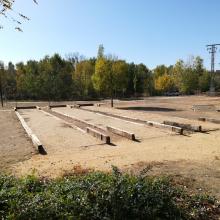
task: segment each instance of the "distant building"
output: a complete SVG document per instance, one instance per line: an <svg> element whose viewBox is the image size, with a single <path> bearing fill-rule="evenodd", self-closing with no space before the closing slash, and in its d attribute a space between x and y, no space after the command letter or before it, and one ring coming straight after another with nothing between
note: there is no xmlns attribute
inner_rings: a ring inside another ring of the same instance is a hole
<svg viewBox="0 0 220 220"><path fill-rule="evenodd" d="M216 74L220 74L220 70L216 70Z"/></svg>

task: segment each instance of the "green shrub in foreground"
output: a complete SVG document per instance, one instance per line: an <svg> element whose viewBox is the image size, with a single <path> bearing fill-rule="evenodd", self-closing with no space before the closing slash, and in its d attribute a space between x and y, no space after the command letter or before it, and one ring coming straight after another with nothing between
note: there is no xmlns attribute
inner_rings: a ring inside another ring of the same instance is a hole
<svg viewBox="0 0 220 220"><path fill-rule="evenodd" d="M208 196L200 195L188 195L186 192L172 184L169 178L161 177L147 177L143 178L130 175L124 175L119 172L117 168L114 168L113 173L109 174L99 172L95 172L84 175L75 175L49 181L41 180L33 176L19 179L9 176L0 176L0 219L83 219L87 220L98 219L102 220L113 219L117 220L132 219L216 219L218 208L215 200Z"/></svg>

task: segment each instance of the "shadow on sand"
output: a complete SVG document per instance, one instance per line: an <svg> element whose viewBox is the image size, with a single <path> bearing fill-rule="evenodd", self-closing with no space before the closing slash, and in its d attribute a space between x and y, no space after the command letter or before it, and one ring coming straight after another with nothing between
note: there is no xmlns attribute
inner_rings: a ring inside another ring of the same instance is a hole
<svg viewBox="0 0 220 220"><path fill-rule="evenodd" d="M181 111L181 110L174 109L172 108L156 107L151 107L137 106L133 106L131 107L120 107L117 109L124 110L129 110L144 111L155 111L166 112Z"/></svg>

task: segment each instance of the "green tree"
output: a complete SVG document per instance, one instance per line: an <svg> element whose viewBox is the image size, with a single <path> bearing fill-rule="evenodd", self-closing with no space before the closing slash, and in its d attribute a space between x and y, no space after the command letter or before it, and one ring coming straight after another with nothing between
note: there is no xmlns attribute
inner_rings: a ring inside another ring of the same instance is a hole
<svg viewBox="0 0 220 220"><path fill-rule="evenodd" d="M72 92L72 74L73 68L70 62L63 59L57 53L55 55L51 57L47 56L43 59L39 61L28 61L26 65L22 63L17 64L17 90L22 98L26 98L39 99L43 98L59 100L57 99L67 99L71 96Z"/></svg>
<svg viewBox="0 0 220 220"><path fill-rule="evenodd" d="M101 44L100 43L98 50L97 59L102 58L104 58L104 46Z"/></svg>
<svg viewBox="0 0 220 220"><path fill-rule="evenodd" d="M4 63L2 62L0 62L0 95L1 105L3 108L3 94L4 80L4 75L5 74L4 70L5 72L4 67Z"/></svg>
<svg viewBox="0 0 220 220"><path fill-rule="evenodd" d="M128 81L127 73L128 71L128 67L125 61L119 60L117 61L113 61L112 64L112 73L113 83L115 94L119 92L123 94L124 97L124 95L127 87Z"/></svg>
<svg viewBox="0 0 220 220"><path fill-rule="evenodd" d="M16 83L17 89L16 87L17 94L19 98L26 97L27 97L26 94L25 81L25 77L26 73L25 66L23 62L21 62L16 64Z"/></svg>
<svg viewBox="0 0 220 220"><path fill-rule="evenodd" d="M191 57L187 63L184 63L184 61L180 60L176 63L173 69L173 75L175 83L177 86L180 92L187 94L192 94L197 90L199 89L199 77L203 74L205 70L203 66L203 60L199 57Z"/></svg>
<svg viewBox="0 0 220 220"><path fill-rule="evenodd" d="M135 89L135 93L142 94L145 92L146 92L147 86L146 87L147 83L147 79L148 81L150 76L150 72L149 70L145 65L141 63L141 64L136 65L135 69L134 80Z"/></svg>
<svg viewBox="0 0 220 220"><path fill-rule="evenodd" d="M95 70L95 63L91 60L83 60L85 61L79 62L76 66L76 67L73 78L78 91L79 91L79 95L83 97L87 97L94 93L94 90L92 80L92 75L94 74Z"/></svg>
<svg viewBox="0 0 220 220"><path fill-rule="evenodd" d="M15 98L16 94L16 72L14 64L11 62L9 62L8 65L8 67L6 71L6 87L5 89L7 97L11 99L14 98Z"/></svg>
<svg viewBox="0 0 220 220"><path fill-rule="evenodd" d="M208 71L204 71L200 77L199 78L199 87L202 92L204 92L208 91L210 87L211 77L209 72Z"/></svg>
<svg viewBox="0 0 220 220"><path fill-rule="evenodd" d="M72 73L71 75L72 69L72 65L68 62L61 58L59 54L55 54L55 55L51 57L47 57L42 61L43 69L43 74L46 75L44 83L45 83L45 90L49 92L48 96L56 100L63 99L67 99L71 93L72 87Z"/></svg>

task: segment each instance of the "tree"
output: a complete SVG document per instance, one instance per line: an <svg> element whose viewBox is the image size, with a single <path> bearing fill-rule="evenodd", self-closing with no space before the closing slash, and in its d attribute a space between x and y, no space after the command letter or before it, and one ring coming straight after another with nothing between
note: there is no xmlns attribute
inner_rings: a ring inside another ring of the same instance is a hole
<svg viewBox="0 0 220 220"><path fill-rule="evenodd" d="M94 74L95 70L95 63L91 60L86 60L79 62L76 66L76 68L74 74L74 79L76 87L80 94L80 96L87 97L91 94L89 93L94 93L94 90L92 82L92 75Z"/></svg>
<svg viewBox="0 0 220 220"><path fill-rule="evenodd" d="M178 60L174 66L173 68L173 72L172 72L175 85L178 89L179 91L181 90L182 82L182 78L185 70L184 61L182 60Z"/></svg>
<svg viewBox="0 0 220 220"><path fill-rule="evenodd" d="M158 66L153 70L154 78L157 79L159 77L165 75L163 74L168 74L168 68L164 65L160 65Z"/></svg>
<svg viewBox="0 0 220 220"><path fill-rule="evenodd" d="M112 73L113 83L113 87L115 94L118 92L122 92L124 97L124 92L125 93L128 81L127 72L128 72L128 68L126 62L121 60L117 60L119 61L113 61L112 64Z"/></svg>
<svg viewBox="0 0 220 220"><path fill-rule="evenodd" d="M0 93L1 105L3 108L3 86L4 80L3 82L4 78L4 65L1 61L0 66Z"/></svg>
<svg viewBox="0 0 220 220"><path fill-rule="evenodd" d="M17 89L16 87L17 94L19 98L24 97L26 97L25 79L26 72L24 63L22 62L16 64L16 83Z"/></svg>
<svg viewBox="0 0 220 220"><path fill-rule="evenodd" d="M112 68L112 60L107 59L104 55L104 49L103 45L99 45L96 63L95 66L95 72L92 77L93 84L95 89L100 93L105 93L111 97L111 107L113 107L113 100L114 82Z"/></svg>
<svg viewBox="0 0 220 220"><path fill-rule="evenodd" d="M111 107L113 107L113 93L114 87L113 89L114 83L113 85L114 79L113 81L112 66L112 61L108 60L105 58L98 58L95 65L95 72L93 76L92 77L93 84L95 89L100 93L105 93L111 97Z"/></svg>
<svg viewBox="0 0 220 220"><path fill-rule="evenodd" d="M49 61L48 65L48 70L46 71L47 79L46 83L50 91L49 95L54 99L65 99L67 98L69 93L71 93L72 79L72 74L71 76L72 68L72 67L70 63L61 58L60 54L56 54L51 57L50 57L48 61L46 60L47 63Z"/></svg>
<svg viewBox="0 0 220 220"><path fill-rule="evenodd" d="M101 44L100 43L98 50L97 59L102 58L104 58L104 46Z"/></svg>
<svg viewBox="0 0 220 220"><path fill-rule="evenodd" d="M25 20L30 20L30 18L26 16L19 12L17 12L13 10L13 6L15 2L15 0L0 0L0 16L4 16L4 18L8 19L8 18L10 19L16 24L15 29L18 31L22 32L22 31L21 27L20 27L22 23L20 19ZM14 16L12 17L9 12L11 12L12 10L13 12L16 16ZM37 0L31 0L36 4L38 4ZM0 29L3 29L3 27L4 26L0 25Z"/></svg>
<svg viewBox="0 0 220 220"><path fill-rule="evenodd" d="M86 59L85 58L84 56L79 54L78 52L73 52L75 53L69 53L65 56L67 60L67 61L71 63L73 68L75 69L76 65L80 62Z"/></svg>
<svg viewBox="0 0 220 220"><path fill-rule="evenodd" d="M9 62L8 65L8 67L6 71L6 89L5 87L6 94L8 98L14 98L16 95L16 72L14 64L11 62Z"/></svg>
<svg viewBox="0 0 220 220"><path fill-rule="evenodd" d="M204 71L200 77L199 78L199 87L202 92L208 91L210 87L211 77L210 73L208 71Z"/></svg>
<svg viewBox="0 0 220 220"><path fill-rule="evenodd" d="M165 75L162 75L155 79L155 89L159 91L160 92L167 92L172 90L174 86L174 82L172 77L167 74L163 74Z"/></svg>
<svg viewBox="0 0 220 220"><path fill-rule="evenodd" d="M177 61L173 69L173 75L175 83L177 86L180 92L187 94L191 94L195 92L196 90L200 89L199 82L199 77L200 77L204 74L205 70L204 66L203 65L203 61L199 56L195 57L191 56L188 60L188 62L185 62L181 60Z"/></svg>
<svg viewBox="0 0 220 220"><path fill-rule="evenodd" d="M43 59L39 61L28 61L26 65L22 63L17 64L17 90L22 98L42 99L56 99L54 100L61 99L66 99L71 97L72 91L72 74L73 68L70 62L63 59L57 53L51 57L47 56Z"/></svg>
<svg viewBox="0 0 220 220"><path fill-rule="evenodd" d="M145 65L141 63L141 64L136 65L135 67L134 80L133 78L135 94L137 93L142 94L145 92L146 92L147 86L147 82L149 78L150 80L150 74L149 70Z"/></svg>

